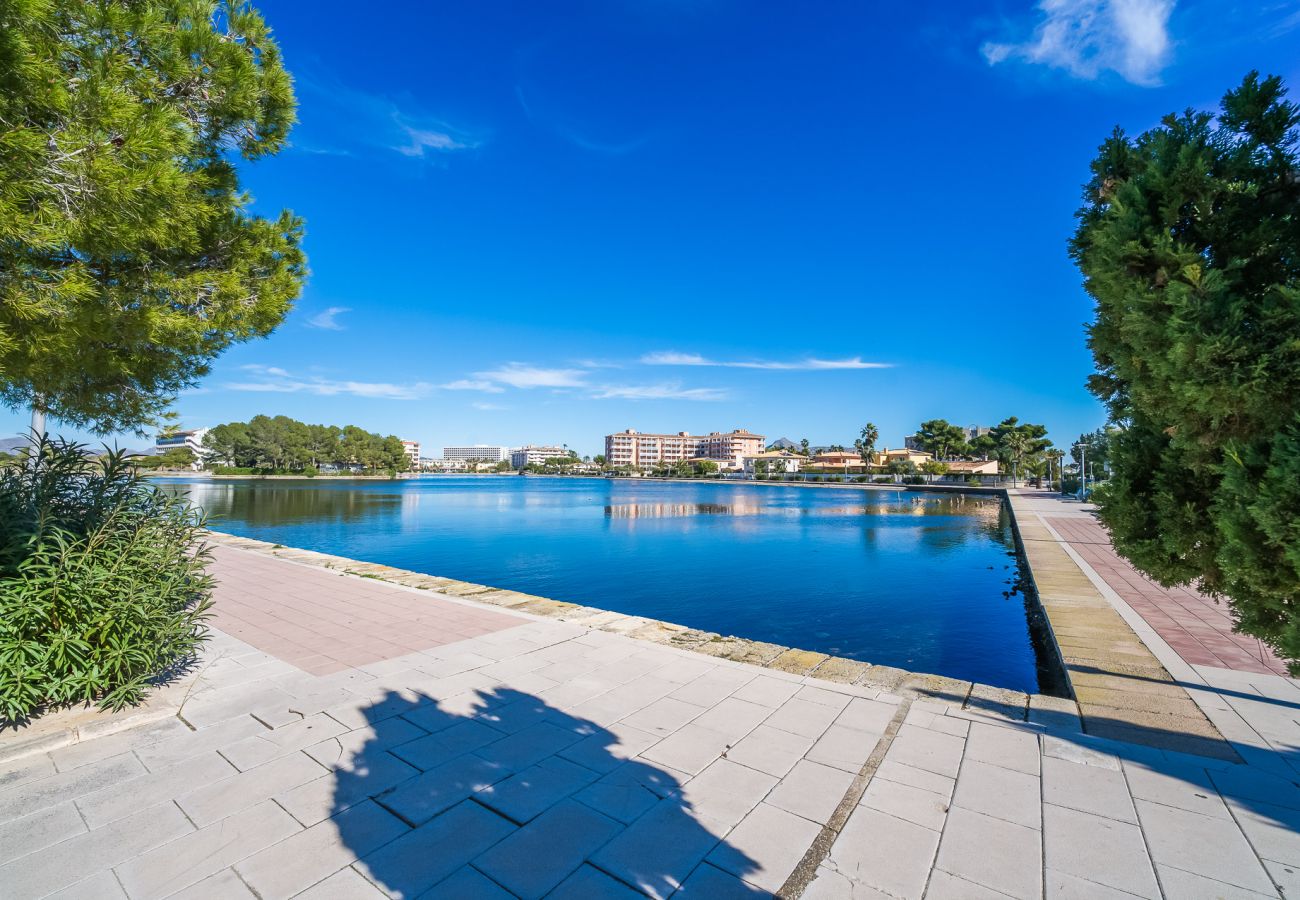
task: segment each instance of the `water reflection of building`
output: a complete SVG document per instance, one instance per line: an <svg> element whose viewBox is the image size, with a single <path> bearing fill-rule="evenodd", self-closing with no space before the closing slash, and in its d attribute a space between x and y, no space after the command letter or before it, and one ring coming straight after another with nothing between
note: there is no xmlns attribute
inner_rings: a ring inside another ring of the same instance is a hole
<svg viewBox="0 0 1300 900"><path fill-rule="evenodd" d="M605 506L606 517L621 519L649 519L697 516L744 516L759 515L766 509L758 504L742 502L728 504L648 502L644 503L631 503L609 504Z"/></svg>

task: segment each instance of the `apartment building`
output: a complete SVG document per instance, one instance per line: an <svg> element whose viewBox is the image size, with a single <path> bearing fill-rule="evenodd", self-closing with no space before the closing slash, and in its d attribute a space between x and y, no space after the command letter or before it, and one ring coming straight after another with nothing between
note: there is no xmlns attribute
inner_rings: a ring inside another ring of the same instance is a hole
<svg viewBox="0 0 1300 900"><path fill-rule="evenodd" d="M511 451L510 457L511 465L518 470L528 465L537 465L544 464L546 460L569 455L569 451L564 447L559 446L528 445Z"/></svg>
<svg viewBox="0 0 1300 900"><path fill-rule="evenodd" d="M411 470L419 470L421 467L421 447L419 441L401 440L406 455L408 459Z"/></svg>
<svg viewBox="0 0 1300 900"><path fill-rule="evenodd" d="M206 452L203 445L204 438L210 429L206 428L178 431L171 433L157 435L155 442L155 454L163 454L170 450L187 449L193 453L194 461L190 467L196 471L202 469Z"/></svg>
<svg viewBox="0 0 1300 900"><path fill-rule="evenodd" d="M498 462L510 459L510 449L504 446L486 445L474 445L472 446L456 446L443 448L443 459L449 461L457 460L462 462L472 460Z"/></svg>
<svg viewBox="0 0 1300 900"><path fill-rule="evenodd" d="M686 431L673 434L648 434L629 430L605 436L605 455L607 464L617 467L622 466L650 467L663 463L669 464L699 458L717 461L731 467L739 467L741 458L764 452L764 437L740 428L727 433L713 432L706 435L692 435Z"/></svg>

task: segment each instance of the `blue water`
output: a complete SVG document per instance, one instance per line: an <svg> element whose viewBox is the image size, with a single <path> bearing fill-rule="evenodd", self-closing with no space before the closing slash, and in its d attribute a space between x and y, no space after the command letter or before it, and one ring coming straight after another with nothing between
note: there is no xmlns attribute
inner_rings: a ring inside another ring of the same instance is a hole
<svg viewBox="0 0 1300 900"><path fill-rule="evenodd" d="M213 517L213 528L251 537L693 626L691 627L1032 692L1039 682L1024 600L1015 590L1018 568L1007 512L996 497L865 489L826 489L744 484L557 478L431 476L397 481L169 479L159 482L187 493Z"/></svg>

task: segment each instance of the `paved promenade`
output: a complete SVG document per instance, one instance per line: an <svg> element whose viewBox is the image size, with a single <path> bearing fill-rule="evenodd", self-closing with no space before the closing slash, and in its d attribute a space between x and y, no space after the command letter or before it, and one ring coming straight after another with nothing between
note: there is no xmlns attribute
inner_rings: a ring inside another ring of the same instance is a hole
<svg viewBox="0 0 1300 900"><path fill-rule="evenodd" d="M1079 592L1094 590L1156 661L1147 666L1193 705L1174 714L1213 725L1187 745L1117 740L1086 733L1091 719L1070 701L1035 696L1017 711L989 701L997 692L868 670L842 680L786 672L640 639L596 615L532 614L536 600L489 606L455 583L411 577L423 590L312 564L273 557L271 550L216 546L218 630L198 670L162 691L146 717L41 723L31 736L0 739L0 897L190 898L521 897L1092 898L1300 897L1300 690L1263 651L1250 651L1195 597L1169 598L1116 575L1080 506L1025 494L1016 514ZM1168 621L1179 624L1220 666L1181 648Z"/></svg>

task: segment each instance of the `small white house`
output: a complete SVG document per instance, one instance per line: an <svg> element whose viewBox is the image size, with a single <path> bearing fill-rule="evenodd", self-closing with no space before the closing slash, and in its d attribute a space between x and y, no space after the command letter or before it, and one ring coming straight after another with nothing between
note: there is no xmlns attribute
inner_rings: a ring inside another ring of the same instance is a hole
<svg viewBox="0 0 1300 900"><path fill-rule="evenodd" d="M770 474L795 473L799 471L803 463L807 461L804 456L781 450L779 451L769 451L742 458L744 471L748 474L753 474L759 470L756 464L760 461L765 462L766 472Z"/></svg>

